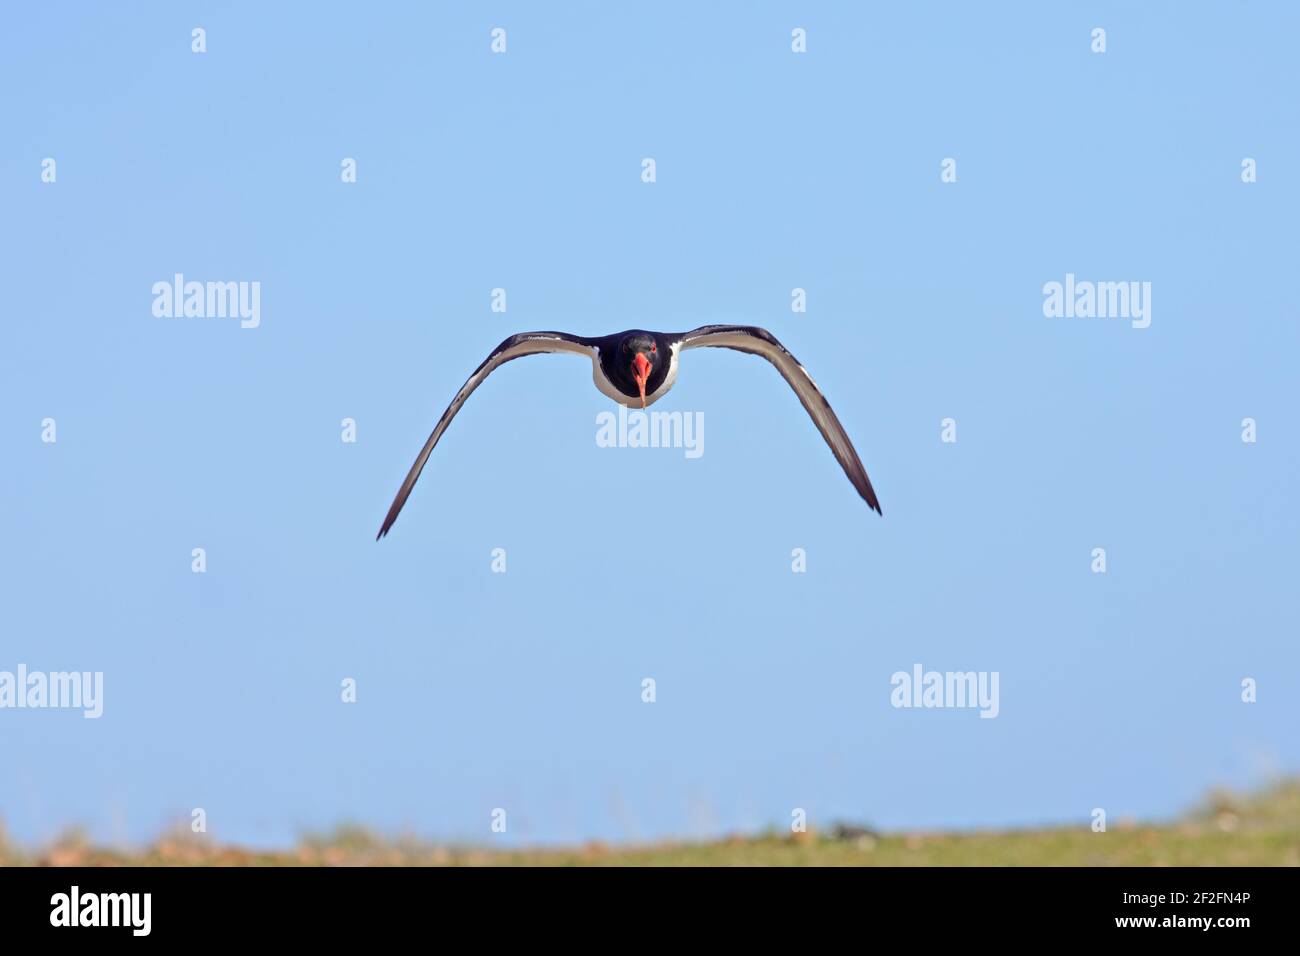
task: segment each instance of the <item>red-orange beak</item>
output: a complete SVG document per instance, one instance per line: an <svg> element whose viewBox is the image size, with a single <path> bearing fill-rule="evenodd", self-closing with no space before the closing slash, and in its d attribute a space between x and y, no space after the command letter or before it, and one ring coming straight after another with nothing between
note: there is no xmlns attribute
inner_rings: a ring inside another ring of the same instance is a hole
<svg viewBox="0 0 1300 956"><path fill-rule="evenodd" d="M646 408L646 383L653 366L643 353L638 352L635 356L631 366L633 375L639 388L643 408Z"/></svg>

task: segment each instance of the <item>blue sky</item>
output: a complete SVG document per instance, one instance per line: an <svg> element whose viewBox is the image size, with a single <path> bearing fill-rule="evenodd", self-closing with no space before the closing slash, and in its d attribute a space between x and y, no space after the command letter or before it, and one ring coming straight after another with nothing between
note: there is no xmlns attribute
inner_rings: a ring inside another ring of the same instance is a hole
<svg viewBox="0 0 1300 956"><path fill-rule="evenodd" d="M345 820L441 838L488 840L491 809L507 809L510 842L698 836L789 822L792 809L892 828L996 826L1177 813L1213 786L1252 787L1300 767L1296 581L1297 117L1294 9L1185 4L917 4L387 5L138 4L122 10L53 3L6 11L0 37L0 242L6 317L1 326L0 670L103 671L105 714L0 708L0 820L19 840L40 841L75 823L102 839L142 840L201 806L214 837L268 845ZM471 369L508 333L553 327L584 334L732 321L767 326L808 366L853 438L885 507L882 520L858 499L790 390L761 360L721 350L692 351L662 409L704 413L707 450L597 448L595 416L608 408L583 361L563 355L512 362L476 393L446 435L390 537L372 540L394 492L439 414ZM892 708L890 675L913 666L1000 673L1000 714ZM260 282L261 325L153 316L151 285L180 273L193 280ZM1152 283L1152 323L1044 317L1042 287L1066 277ZM507 289L508 312L489 310L491 289ZM508 572L492 574L491 549L506 548ZM791 53L792 28L807 30L807 53ZM496 26L508 31L504 56L488 49ZM340 182L343 158L356 158L358 182ZM791 549L806 549L807 573L791 573ZM342 679L357 680L357 703L340 702ZM207 53L191 53L192 28L206 29ZM357 442L340 441L341 419L356 419ZM1091 52L1093 27L1107 29L1106 53ZM790 311L794 287L807 289L807 312ZM207 573L191 573L193 548L206 549ZM1241 182L1244 157L1257 160L1258 182Z"/></svg>

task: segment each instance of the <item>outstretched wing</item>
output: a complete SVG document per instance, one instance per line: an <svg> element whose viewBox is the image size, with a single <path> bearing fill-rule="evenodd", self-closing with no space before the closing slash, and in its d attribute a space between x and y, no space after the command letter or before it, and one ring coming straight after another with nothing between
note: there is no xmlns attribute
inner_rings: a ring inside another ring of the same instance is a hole
<svg viewBox="0 0 1300 956"><path fill-rule="evenodd" d="M453 418L476 388L498 367L512 360L531 354L558 352L568 352L591 357L596 351L596 340L553 331L541 331L516 334L504 340L483 362L466 381L440 418L402 484L385 518L376 540L388 533L410 494L429 456Z"/></svg>
<svg viewBox="0 0 1300 956"><path fill-rule="evenodd" d="M850 440L826 399L802 365L773 335L758 326L712 325L698 328L684 334L678 342L681 350L703 347L722 347L761 356L773 364L793 389L818 428L851 482L870 507L882 514L881 507L863 466Z"/></svg>

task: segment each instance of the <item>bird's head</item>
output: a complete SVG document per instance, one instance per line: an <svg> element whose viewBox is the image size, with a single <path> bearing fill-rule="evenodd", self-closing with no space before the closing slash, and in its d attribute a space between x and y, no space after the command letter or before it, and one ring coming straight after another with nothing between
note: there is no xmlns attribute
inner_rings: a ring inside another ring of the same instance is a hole
<svg viewBox="0 0 1300 956"><path fill-rule="evenodd" d="M645 333L636 332L626 335L621 342L619 362L620 370L626 373L635 384L639 392L643 408L646 404L646 393L647 383L661 366L664 358L655 338Z"/></svg>

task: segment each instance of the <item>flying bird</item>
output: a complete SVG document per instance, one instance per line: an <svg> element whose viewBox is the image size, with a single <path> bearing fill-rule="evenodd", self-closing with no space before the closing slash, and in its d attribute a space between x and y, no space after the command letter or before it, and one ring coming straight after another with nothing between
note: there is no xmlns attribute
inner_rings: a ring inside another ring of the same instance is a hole
<svg viewBox="0 0 1300 956"><path fill-rule="evenodd" d="M595 386L608 397L628 407L648 407L672 389L677 376L680 353L693 348L720 347L760 356L772 363L794 390L856 490L871 508L882 514L880 504L854 447L828 403L807 371L771 333L757 326L709 325L684 333L666 333L632 330L600 337L583 337L555 331L522 332L505 339L469 377L438 421L398 491L378 533L377 540L388 534L433 450L450 423L472 393L497 367L523 356L542 353L570 353L591 358Z"/></svg>

